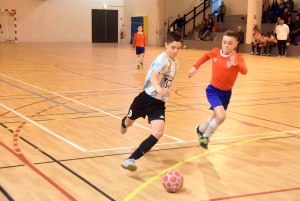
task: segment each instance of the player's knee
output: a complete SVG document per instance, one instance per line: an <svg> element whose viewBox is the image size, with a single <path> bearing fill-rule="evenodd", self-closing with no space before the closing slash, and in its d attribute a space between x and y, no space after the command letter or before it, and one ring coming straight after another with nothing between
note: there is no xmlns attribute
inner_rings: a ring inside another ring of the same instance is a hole
<svg viewBox="0 0 300 201"><path fill-rule="evenodd" d="M160 139L163 135L163 131L162 130L160 131L153 131L152 134L156 139Z"/></svg>
<svg viewBox="0 0 300 201"><path fill-rule="evenodd" d="M126 116L125 122L125 126L128 127L132 126L132 125L134 122L134 120L132 120L127 117Z"/></svg>
<svg viewBox="0 0 300 201"><path fill-rule="evenodd" d="M221 114L215 117L216 123L219 125L223 123L225 121L226 117L226 113L222 114Z"/></svg>

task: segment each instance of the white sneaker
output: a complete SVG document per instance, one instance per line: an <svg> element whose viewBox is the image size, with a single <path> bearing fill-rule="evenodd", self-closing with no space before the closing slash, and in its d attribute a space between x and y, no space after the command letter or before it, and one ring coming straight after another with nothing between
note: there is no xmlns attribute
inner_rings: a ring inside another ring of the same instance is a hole
<svg viewBox="0 0 300 201"><path fill-rule="evenodd" d="M120 128L120 132L121 134L125 134L127 132L127 128L124 128L121 123Z"/></svg>
<svg viewBox="0 0 300 201"><path fill-rule="evenodd" d="M126 160L122 162L121 166L125 169L130 171L133 172L137 170L137 166L135 164L134 159L126 159Z"/></svg>
<svg viewBox="0 0 300 201"><path fill-rule="evenodd" d="M278 58L283 56L280 55L277 56Z"/></svg>
<svg viewBox="0 0 300 201"><path fill-rule="evenodd" d="M299 56L296 58L300 58L300 54Z"/></svg>
<svg viewBox="0 0 300 201"><path fill-rule="evenodd" d="M250 55L254 55L253 51L252 53L251 51Z"/></svg>

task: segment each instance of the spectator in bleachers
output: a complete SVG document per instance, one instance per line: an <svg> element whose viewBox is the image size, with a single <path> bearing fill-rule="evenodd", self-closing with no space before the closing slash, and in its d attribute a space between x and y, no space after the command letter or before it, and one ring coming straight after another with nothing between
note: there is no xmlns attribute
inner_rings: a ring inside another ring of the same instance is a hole
<svg viewBox="0 0 300 201"><path fill-rule="evenodd" d="M256 55L259 55L260 53L260 47L259 47L261 40L261 36L259 30L256 30L254 38L254 42L250 43L252 44L252 50L251 55L254 55L255 53L255 46L256 48Z"/></svg>
<svg viewBox="0 0 300 201"><path fill-rule="evenodd" d="M266 50L267 42L267 38L265 34L261 34L261 40L259 45L260 49L263 48L263 56L264 56L268 55L266 53L267 48Z"/></svg>
<svg viewBox="0 0 300 201"><path fill-rule="evenodd" d="M221 17L221 21L223 24L223 18L226 13L226 9L227 11L224 1L222 1L220 6L218 8L217 22L219 22L219 18Z"/></svg>
<svg viewBox="0 0 300 201"><path fill-rule="evenodd" d="M244 43L244 36L245 38L244 33L242 30L242 27L240 26L238 26L237 39L237 43L236 52L239 52L239 45Z"/></svg>
<svg viewBox="0 0 300 201"><path fill-rule="evenodd" d="M286 57L286 46L287 40L289 33L289 28L284 22L282 18L279 22L279 24L276 28L277 39L278 43L278 56L276 57Z"/></svg>
<svg viewBox="0 0 300 201"><path fill-rule="evenodd" d="M285 2L282 0L280 0L280 4L279 2L278 7L277 16L278 16L282 17L284 12L284 10L286 7L286 2Z"/></svg>
<svg viewBox="0 0 300 201"><path fill-rule="evenodd" d="M267 53L268 51L267 56L270 56L271 54L272 48L276 46L277 42L277 41L274 35L270 35L272 34L269 32L267 34L267 40L266 51Z"/></svg>
<svg viewBox="0 0 300 201"><path fill-rule="evenodd" d="M294 27L294 21L293 23L291 15L288 19L286 24L289 26L289 30L292 31Z"/></svg>
<svg viewBox="0 0 300 201"><path fill-rule="evenodd" d="M206 32L208 30L208 26L206 20L203 20L202 25L202 27L199 31L199 36L200 40L204 41L204 37L203 36Z"/></svg>
<svg viewBox="0 0 300 201"><path fill-rule="evenodd" d="M284 23L287 23L288 19L291 15L291 13L288 7L287 6L284 10L283 16L282 17L284 21Z"/></svg>
<svg viewBox="0 0 300 201"><path fill-rule="evenodd" d="M296 17L296 19L293 29L290 34L291 42L291 44L297 45L295 41L295 37L299 35L300 35L300 15L299 13Z"/></svg>
<svg viewBox="0 0 300 201"><path fill-rule="evenodd" d="M272 23L276 22L275 20L277 16L276 15L278 11L278 5L277 0L273 0L273 2L271 6L270 12L269 13L268 22Z"/></svg>
<svg viewBox="0 0 300 201"><path fill-rule="evenodd" d="M263 0L262 16L262 23L264 23L268 21L267 18L267 16L270 11L270 5L269 0Z"/></svg>
<svg viewBox="0 0 300 201"><path fill-rule="evenodd" d="M294 1L292 0L287 0L286 4L292 14L293 10L294 12Z"/></svg>
<svg viewBox="0 0 300 201"><path fill-rule="evenodd" d="M212 31L212 29L214 25L213 19L211 18L209 18L209 20L207 24L207 28L206 31L205 31L200 39L200 40L204 41L202 40L205 40L206 37L209 36L209 35Z"/></svg>
<svg viewBox="0 0 300 201"><path fill-rule="evenodd" d="M177 19L173 22L175 26L176 23L176 31L178 31L182 36L182 28L184 24L184 19L180 17L179 13L177 16Z"/></svg>

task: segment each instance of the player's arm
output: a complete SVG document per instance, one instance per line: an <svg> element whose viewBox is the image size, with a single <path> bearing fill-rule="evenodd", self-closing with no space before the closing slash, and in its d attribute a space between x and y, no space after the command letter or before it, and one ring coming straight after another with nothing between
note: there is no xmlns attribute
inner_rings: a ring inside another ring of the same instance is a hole
<svg viewBox="0 0 300 201"><path fill-rule="evenodd" d="M214 51L218 51L218 49L213 49L213 50L204 54L193 66L188 72L188 76L189 78L193 76L201 65L203 64L211 58L213 57L213 53Z"/></svg>
<svg viewBox="0 0 300 201"><path fill-rule="evenodd" d="M244 75L247 74L248 70L246 66L245 62L242 56L238 56L237 59L237 63L234 67L238 68L238 70L240 73Z"/></svg>
<svg viewBox="0 0 300 201"><path fill-rule="evenodd" d="M133 50L135 48L136 38L136 34L134 34L132 46Z"/></svg>
<svg viewBox="0 0 300 201"><path fill-rule="evenodd" d="M153 86L157 92L158 93L168 97L170 93L168 88L161 88L160 83L161 77L160 72L153 70L152 73L150 80L150 82Z"/></svg>
<svg viewBox="0 0 300 201"><path fill-rule="evenodd" d="M147 41L146 34L144 34L144 48L147 49Z"/></svg>

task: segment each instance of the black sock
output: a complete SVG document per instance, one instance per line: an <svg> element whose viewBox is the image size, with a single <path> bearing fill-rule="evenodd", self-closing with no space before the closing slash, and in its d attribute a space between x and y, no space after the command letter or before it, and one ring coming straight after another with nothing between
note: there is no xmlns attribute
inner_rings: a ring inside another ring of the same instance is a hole
<svg viewBox="0 0 300 201"><path fill-rule="evenodd" d="M151 134L148 138L143 141L140 145L132 154L129 158L134 159L136 160L140 158L150 150L151 150L151 149L158 141L158 139L157 139Z"/></svg>
<svg viewBox="0 0 300 201"><path fill-rule="evenodd" d="M125 120L127 116L126 116L122 119L121 124L123 128L126 128L125 124Z"/></svg>

